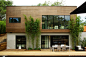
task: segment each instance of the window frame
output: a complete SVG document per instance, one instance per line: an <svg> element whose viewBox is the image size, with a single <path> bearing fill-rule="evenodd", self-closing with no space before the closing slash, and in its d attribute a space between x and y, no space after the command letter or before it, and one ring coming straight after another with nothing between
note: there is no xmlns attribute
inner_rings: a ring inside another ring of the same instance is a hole
<svg viewBox="0 0 86 57"><path fill-rule="evenodd" d="M9 17L9 23L21 23L21 17ZM10 18L13 18L11 19L16 18L20 18L20 22L10 22Z"/></svg>

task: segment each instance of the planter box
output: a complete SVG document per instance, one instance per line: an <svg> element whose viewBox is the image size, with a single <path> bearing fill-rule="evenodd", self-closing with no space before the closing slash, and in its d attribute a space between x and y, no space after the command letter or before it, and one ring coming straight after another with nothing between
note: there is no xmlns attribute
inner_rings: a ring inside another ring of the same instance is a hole
<svg viewBox="0 0 86 57"><path fill-rule="evenodd" d="M0 34L0 36L4 36L6 34Z"/></svg>
<svg viewBox="0 0 86 57"><path fill-rule="evenodd" d="M72 51L75 51L73 48Z"/></svg>
<svg viewBox="0 0 86 57"><path fill-rule="evenodd" d="M27 51L42 51L40 50L24 50Z"/></svg>

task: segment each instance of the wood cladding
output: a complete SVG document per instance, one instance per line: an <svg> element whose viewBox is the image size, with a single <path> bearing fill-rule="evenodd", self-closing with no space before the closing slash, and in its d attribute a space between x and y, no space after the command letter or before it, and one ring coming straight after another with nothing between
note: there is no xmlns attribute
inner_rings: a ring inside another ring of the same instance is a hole
<svg viewBox="0 0 86 57"><path fill-rule="evenodd" d="M69 30L67 29L42 29L42 15L70 15L71 12L77 8L76 6L9 6L5 8L7 9L6 13L6 32L25 32L25 20L23 15L24 13L27 17L32 16L34 19L39 18L41 22L40 25L41 32L69 32ZM21 17L21 23L9 23L9 17ZM73 18L74 18L77 16L75 15L71 15Z"/></svg>

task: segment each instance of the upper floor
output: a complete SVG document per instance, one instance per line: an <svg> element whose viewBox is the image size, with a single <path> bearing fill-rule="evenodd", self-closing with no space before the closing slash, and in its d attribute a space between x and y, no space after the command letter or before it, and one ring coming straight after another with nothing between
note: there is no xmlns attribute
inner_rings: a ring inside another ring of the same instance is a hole
<svg viewBox="0 0 86 57"><path fill-rule="evenodd" d="M78 7L75 6L9 6L5 8L7 9L6 13L6 32L25 32L25 20L23 15L24 13L27 17L32 16L34 19L39 18L41 22L40 25L41 32L69 32L68 26L68 22L71 18L75 18L76 16L76 14L72 15L69 14Z"/></svg>

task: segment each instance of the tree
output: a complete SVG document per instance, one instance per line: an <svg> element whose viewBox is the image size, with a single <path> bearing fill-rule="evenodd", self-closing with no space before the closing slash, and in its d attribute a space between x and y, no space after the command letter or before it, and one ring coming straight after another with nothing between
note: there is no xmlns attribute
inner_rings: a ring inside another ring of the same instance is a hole
<svg viewBox="0 0 86 57"><path fill-rule="evenodd" d="M32 45L32 49L34 49L34 41L36 41L36 47L38 50L39 46L39 42L40 30L40 19L37 18L36 20L32 19L34 18L30 16L28 21L28 19L27 19L26 15L24 15L25 19L24 17L25 21L25 27L26 33L28 37L29 43L30 45L30 39L31 39ZM36 39L36 40L33 39L37 38ZM31 46L28 47L31 48ZM31 37L32 38L30 38L30 37Z"/></svg>
<svg viewBox="0 0 86 57"><path fill-rule="evenodd" d="M64 4L63 5L63 0L60 2L58 0L52 4L51 3L50 1L46 2L46 0L43 4L39 3L37 6L63 6Z"/></svg>
<svg viewBox="0 0 86 57"><path fill-rule="evenodd" d="M69 28L71 36L72 44L72 48L75 48L73 47L80 44L80 31L81 33L84 29L83 30L83 25L80 19L80 16L78 16L78 18L77 16L75 20L73 19L70 20L69 24Z"/></svg>
<svg viewBox="0 0 86 57"><path fill-rule="evenodd" d="M6 6L12 6L13 2L8 0L7 1L3 0L0 0L0 19L1 21L4 16L5 18L6 10Z"/></svg>
<svg viewBox="0 0 86 57"><path fill-rule="evenodd" d="M0 21L0 34L2 34L6 33L6 22L4 21Z"/></svg>

